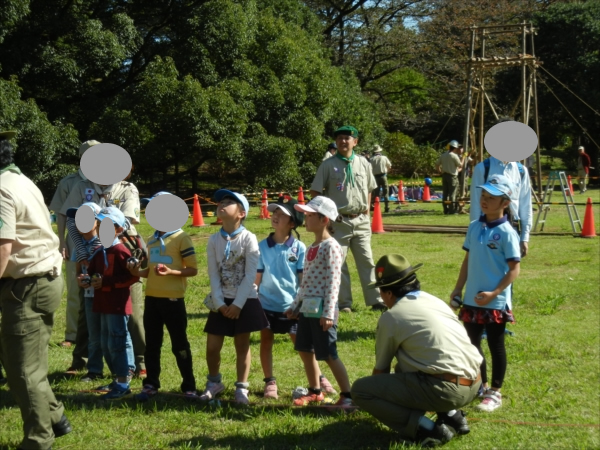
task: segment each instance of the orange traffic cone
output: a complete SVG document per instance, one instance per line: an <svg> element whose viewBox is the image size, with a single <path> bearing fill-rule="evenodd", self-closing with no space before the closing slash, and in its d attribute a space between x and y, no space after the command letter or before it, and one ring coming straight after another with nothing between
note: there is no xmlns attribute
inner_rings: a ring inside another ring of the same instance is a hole
<svg viewBox="0 0 600 450"><path fill-rule="evenodd" d="M592 204L592 199L588 197L584 219L583 229L582 230L581 237L589 238L596 237L595 225L594 220Z"/></svg>
<svg viewBox="0 0 600 450"><path fill-rule="evenodd" d="M404 193L404 189L402 180L399 181L398 192L398 199L399 203L405 204L406 202Z"/></svg>
<svg viewBox="0 0 600 450"><path fill-rule="evenodd" d="M304 196L303 189L302 187L299 188L298 199L298 204L303 205L305 204L305 200Z"/></svg>
<svg viewBox="0 0 600 450"><path fill-rule="evenodd" d="M223 223L221 219L220 218L216 218L218 219L210 225L222 225Z"/></svg>
<svg viewBox="0 0 600 450"><path fill-rule="evenodd" d="M197 194L194 194L193 213L193 222L192 226L195 227L202 227L206 226L204 222L202 214L198 196Z"/></svg>
<svg viewBox="0 0 600 450"><path fill-rule="evenodd" d="M425 183L423 188L423 192L422 199L424 202L428 202L431 200L429 186Z"/></svg>
<svg viewBox="0 0 600 450"><path fill-rule="evenodd" d="M270 215L267 208L268 204L267 195L267 190L265 189L264 188L261 200L261 211L259 217L261 219L270 219Z"/></svg>
<svg viewBox="0 0 600 450"><path fill-rule="evenodd" d="M380 201L378 197L376 197L375 200L373 219L371 227L372 233L380 234L381 233L385 233L383 227L381 210Z"/></svg>
<svg viewBox="0 0 600 450"><path fill-rule="evenodd" d="M575 194L574 193L572 182L571 175L568 175L568 184L570 191L571 195Z"/></svg>

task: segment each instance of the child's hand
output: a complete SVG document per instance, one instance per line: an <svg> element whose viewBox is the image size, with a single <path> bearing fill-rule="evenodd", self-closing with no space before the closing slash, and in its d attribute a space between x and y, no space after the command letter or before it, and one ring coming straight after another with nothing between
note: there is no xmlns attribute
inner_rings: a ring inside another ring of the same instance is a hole
<svg viewBox="0 0 600 450"><path fill-rule="evenodd" d="M497 297L496 296L493 292L487 292L481 291L483 292L480 292L476 295L474 300L476 304L480 306L484 306L488 304Z"/></svg>
<svg viewBox="0 0 600 450"><path fill-rule="evenodd" d="M297 318L299 314L298 312L294 313L294 310L290 308L285 311L284 312L284 313L288 319L297 319Z"/></svg>
<svg viewBox="0 0 600 450"><path fill-rule="evenodd" d="M450 295L450 306L453 311L455 311L459 309L461 307L456 307L453 305L453 301L454 297L460 297L462 300L462 290L456 289L454 289Z"/></svg>
<svg viewBox="0 0 600 450"><path fill-rule="evenodd" d="M333 321L332 319L328 319L324 317L321 317L320 320L320 324L322 327L324 332L325 331L326 331L333 326Z"/></svg>
<svg viewBox="0 0 600 450"><path fill-rule="evenodd" d="M225 305L222 305L218 310L223 316L227 317L227 315L229 307Z"/></svg>
<svg viewBox="0 0 600 450"><path fill-rule="evenodd" d="M91 286L95 289L101 289L102 287L102 277L100 276L93 276L91 279Z"/></svg>
<svg viewBox="0 0 600 450"><path fill-rule="evenodd" d="M163 264L157 264L155 267L155 271L157 275L162 276L170 275L172 272L170 268Z"/></svg>
<svg viewBox="0 0 600 450"><path fill-rule="evenodd" d="M126 266L129 271L135 271L137 272L141 266L141 261L138 262L138 264L136 264L132 261L128 260Z"/></svg>
<svg viewBox="0 0 600 450"><path fill-rule="evenodd" d="M230 319L238 319L240 315L241 309L233 304L229 306L225 316Z"/></svg>
<svg viewBox="0 0 600 450"><path fill-rule="evenodd" d="M77 280L79 287L86 288L90 287L90 279L89 275L84 274L80 274L77 276Z"/></svg>

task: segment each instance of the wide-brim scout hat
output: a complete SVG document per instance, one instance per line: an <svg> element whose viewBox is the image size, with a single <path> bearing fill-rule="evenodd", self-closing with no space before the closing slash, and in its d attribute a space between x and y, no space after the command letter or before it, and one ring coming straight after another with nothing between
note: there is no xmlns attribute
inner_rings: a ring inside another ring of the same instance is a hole
<svg viewBox="0 0 600 450"><path fill-rule="evenodd" d="M79 155L80 157L90 148L95 145L97 145L102 144L98 141L94 140L89 140L82 143L79 149Z"/></svg>
<svg viewBox="0 0 600 450"><path fill-rule="evenodd" d="M294 223L295 227L301 226L304 221L304 215L295 209L294 206L299 203L294 199L289 196L285 195L279 197L277 203L270 203L267 208L269 212L273 212L278 209L279 209L286 215L291 217Z"/></svg>
<svg viewBox="0 0 600 450"><path fill-rule="evenodd" d="M347 135L351 136L355 138L358 138L359 134L358 130L354 127L353 126L345 125L346 126L339 127L334 133L334 137L336 137L339 135Z"/></svg>
<svg viewBox="0 0 600 450"><path fill-rule="evenodd" d="M383 150L381 146L377 145L376 144L373 150L373 153L381 153Z"/></svg>
<svg viewBox="0 0 600 450"><path fill-rule="evenodd" d="M0 140L4 140L4 139L8 140L13 139L16 135L16 130L9 130L7 131L0 131Z"/></svg>
<svg viewBox="0 0 600 450"><path fill-rule="evenodd" d="M230 197L234 199L238 203L242 205L247 215L249 212L249 204L245 196L241 194L225 189L221 189L216 191L213 197L218 204L221 200L226 197Z"/></svg>
<svg viewBox="0 0 600 450"><path fill-rule="evenodd" d="M400 285L424 265L422 263L412 266L406 258L399 254L389 254L380 258L375 267L376 282L369 285L371 287L376 288Z"/></svg>

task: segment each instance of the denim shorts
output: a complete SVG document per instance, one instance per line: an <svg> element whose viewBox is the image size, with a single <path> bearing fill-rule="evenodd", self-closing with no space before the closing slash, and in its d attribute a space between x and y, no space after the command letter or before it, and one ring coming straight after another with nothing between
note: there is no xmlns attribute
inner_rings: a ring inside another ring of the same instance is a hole
<svg viewBox="0 0 600 450"><path fill-rule="evenodd" d="M288 319L286 315L282 312L278 312L267 310L265 308L264 312L266 316L269 323L268 329L275 334L296 334L298 326L298 319Z"/></svg>
<svg viewBox="0 0 600 450"><path fill-rule="evenodd" d="M317 360L325 361L329 359L336 360L338 357L336 344L337 338L337 327L335 324L325 332L320 324L320 318L307 318L301 313L298 320L298 326L296 335L295 350L302 352L314 353Z"/></svg>

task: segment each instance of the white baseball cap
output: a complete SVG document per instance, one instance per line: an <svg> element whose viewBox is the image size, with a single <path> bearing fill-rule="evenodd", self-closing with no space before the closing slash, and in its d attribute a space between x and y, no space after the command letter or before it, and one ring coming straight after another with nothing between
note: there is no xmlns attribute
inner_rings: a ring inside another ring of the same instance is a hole
<svg viewBox="0 0 600 450"><path fill-rule="evenodd" d="M303 205L297 204L294 207L296 210L304 213L309 212L314 212L319 213L329 218L330 220L335 221L338 217L338 213L337 208L335 204L330 198L322 196L317 196L310 201L307 205Z"/></svg>

